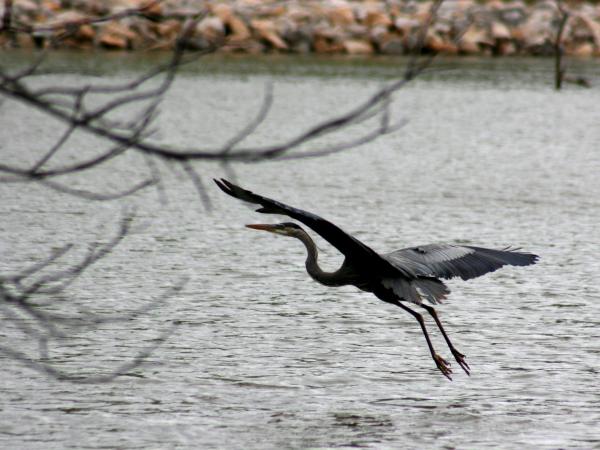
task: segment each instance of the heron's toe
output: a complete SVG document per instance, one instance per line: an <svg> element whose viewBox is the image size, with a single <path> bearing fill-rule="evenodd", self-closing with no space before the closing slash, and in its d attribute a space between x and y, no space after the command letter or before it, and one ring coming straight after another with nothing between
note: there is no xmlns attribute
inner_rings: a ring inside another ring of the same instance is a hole
<svg viewBox="0 0 600 450"><path fill-rule="evenodd" d="M457 362L467 375L470 375L470 370L471 370L468 364L465 360L465 356L457 350L453 348L451 350L454 357Z"/></svg>
<svg viewBox="0 0 600 450"><path fill-rule="evenodd" d="M450 363L437 354L435 354L434 357L434 361L435 361L438 368L442 373L444 376L450 380L452 380L451 376L452 372L452 370L450 367Z"/></svg>

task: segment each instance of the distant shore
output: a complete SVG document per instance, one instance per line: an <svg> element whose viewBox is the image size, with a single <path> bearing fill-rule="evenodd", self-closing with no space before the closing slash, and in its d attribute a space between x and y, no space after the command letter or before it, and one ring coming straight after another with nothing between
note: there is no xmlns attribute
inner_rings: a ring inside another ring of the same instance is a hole
<svg viewBox="0 0 600 450"><path fill-rule="evenodd" d="M124 50L166 50L172 48L186 21L197 20L186 44L192 50L216 49L221 52L259 53L380 54L400 55L409 53L419 39L423 24L427 19L432 1L353 1L341 0L319 1L275 1L241 0L223 2L192 0L169 0L152 2L136 0L117 0L107 1L13 0L0 6L1 30L0 47L37 48L53 47L58 48ZM518 0L505 2L500 1L448 0L442 4L424 38L423 51L470 55L553 55L557 49L557 34L563 22L560 45L565 54L585 57L600 56L600 4L580 2L559 8L554 0L527 3Z"/></svg>

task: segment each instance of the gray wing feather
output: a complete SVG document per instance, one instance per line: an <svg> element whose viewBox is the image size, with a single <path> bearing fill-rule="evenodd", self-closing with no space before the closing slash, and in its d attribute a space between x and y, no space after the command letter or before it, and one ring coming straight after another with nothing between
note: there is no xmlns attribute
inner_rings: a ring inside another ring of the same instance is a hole
<svg viewBox="0 0 600 450"><path fill-rule="evenodd" d="M496 250L478 247L443 244L431 244L398 250L382 256L394 265L413 272L419 276L439 277L447 279L459 277L465 280L477 277L496 270L506 265L523 266L533 264L538 260L538 256L530 253L520 252L515 249Z"/></svg>

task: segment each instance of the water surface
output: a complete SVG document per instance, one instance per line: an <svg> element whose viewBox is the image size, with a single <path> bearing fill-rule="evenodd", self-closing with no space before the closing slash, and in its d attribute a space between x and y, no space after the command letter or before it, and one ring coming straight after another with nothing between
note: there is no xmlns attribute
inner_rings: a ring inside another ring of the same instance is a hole
<svg viewBox="0 0 600 450"><path fill-rule="evenodd" d="M137 208L136 230L116 251L71 287L68 301L57 301L56 309L69 311L74 305L112 314L138 307L155 298L184 277L190 278L183 291L135 321L108 325L51 348L50 355L62 368L93 374L106 372L147 345L175 319L181 323L174 335L152 355L148 364L108 385L81 386L55 381L9 360L3 360L0 406L0 443L3 448L53 449L112 448L479 448L600 448L600 397L597 380L600 360L600 303L598 250L600 241L600 113L598 89L552 92L549 60L496 62L440 63L444 70L397 93L394 114L409 121L401 131L358 149L320 159L235 166L238 181L246 187L322 215L381 252L429 242L466 243L491 247L518 246L542 256L538 266L509 268L470 282L450 281L451 297L437 309L449 332L474 371L469 378L456 367L453 383L442 377L433 365L417 323L402 311L352 287L333 289L314 284L304 270L304 247L296 241L243 228L244 223L272 221L219 192L208 180L225 174L219 165L199 165L214 208L208 212L180 168L159 162L165 192L150 189L122 202L96 203L61 195L39 186L0 185L1 273L13 273L68 241L78 244L72 260L84 254L87 242L104 239L114 231L124 206ZM279 61L270 66L262 59L254 64L247 60L213 61L183 72L164 103L155 139L183 146L211 147L225 141L255 115L267 82L274 82L275 101L271 115L247 144L280 142L333 113L347 110L378 88L393 72L391 62L298 62L293 70ZM0 105L1 152L11 161L31 161L59 135L56 124L10 100ZM117 190L147 170L140 157L133 156L66 181L76 188ZM35 82L73 83L130 78L140 68L99 58L84 75L51 73ZM8 325L1 330L2 343L36 354L34 345ZM98 150L99 143L79 136L64 155L65 160ZM334 249L318 239L323 267L332 270L342 261ZM429 323L439 353L449 355L441 337ZM585 74L598 74L597 64L579 63ZM116 70L106 74L107 60Z"/></svg>

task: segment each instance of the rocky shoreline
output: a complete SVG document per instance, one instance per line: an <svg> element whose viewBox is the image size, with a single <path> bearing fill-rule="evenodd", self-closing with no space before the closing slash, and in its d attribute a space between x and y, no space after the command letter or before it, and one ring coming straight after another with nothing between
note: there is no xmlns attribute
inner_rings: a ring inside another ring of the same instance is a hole
<svg viewBox="0 0 600 450"><path fill-rule="evenodd" d="M224 2L193 0L170 0L150 2L139 0L15 0L4 1L0 9L4 32L0 32L0 48L13 47L27 48L52 46L58 48L125 50L164 50L173 48L184 23L192 18L198 19L186 44L193 50L216 49L222 52L268 53L381 54L399 55L408 53L418 40L422 22L427 20L432 1L389 0L385 1L364 0L292 1L237 0ZM423 50L452 54L479 55L554 55L557 32L563 19L566 19L560 41L565 54L580 56L600 56L600 4L583 2L564 3L562 11L554 0L526 3L519 0L477 2L473 0L446 0L437 13L436 21L428 28Z"/></svg>

